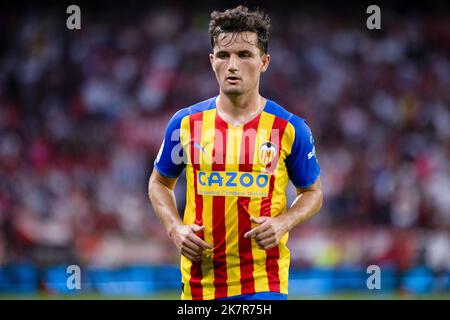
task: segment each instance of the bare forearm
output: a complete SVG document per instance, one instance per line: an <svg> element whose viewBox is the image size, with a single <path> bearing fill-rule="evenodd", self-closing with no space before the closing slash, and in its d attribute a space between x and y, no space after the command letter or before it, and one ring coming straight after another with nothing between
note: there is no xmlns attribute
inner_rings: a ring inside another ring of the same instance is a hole
<svg viewBox="0 0 450 320"><path fill-rule="evenodd" d="M292 205L289 209L279 216L284 220L285 232L289 232L292 228L306 221L314 215L319 211L322 205L322 201L323 195L321 190L314 190L310 191L307 191L297 196Z"/></svg>
<svg viewBox="0 0 450 320"><path fill-rule="evenodd" d="M204 227L194 224L188 225L184 225L177 210L175 196L173 191L177 180L161 176L155 169L150 178L148 189L150 200L157 215L163 224L173 242L179 249L181 254L192 261L200 261L204 250L214 248L195 233L202 231Z"/></svg>
<svg viewBox="0 0 450 320"><path fill-rule="evenodd" d="M176 201L174 191L170 188L158 182L153 179L150 179L149 186L149 197L155 212L158 217L170 235L172 229L182 223L182 221L176 207Z"/></svg>

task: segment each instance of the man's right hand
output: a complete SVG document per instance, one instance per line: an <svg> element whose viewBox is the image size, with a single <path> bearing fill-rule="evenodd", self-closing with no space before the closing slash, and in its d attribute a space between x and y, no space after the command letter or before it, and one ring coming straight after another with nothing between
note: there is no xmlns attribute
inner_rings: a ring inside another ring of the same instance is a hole
<svg viewBox="0 0 450 320"><path fill-rule="evenodd" d="M177 226L170 232L170 236L180 250L181 254L190 260L194 262L200 261L202 254L204 250L214 248L203 240L196 234L204 229L204 226L199 226L195 224L187 225L182 224Z"/></svg>

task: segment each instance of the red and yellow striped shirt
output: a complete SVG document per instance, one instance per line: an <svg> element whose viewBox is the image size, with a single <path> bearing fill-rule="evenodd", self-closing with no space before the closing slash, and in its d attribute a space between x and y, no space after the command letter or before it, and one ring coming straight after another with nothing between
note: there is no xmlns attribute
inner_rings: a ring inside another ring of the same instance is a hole
<svg viewBox="0 0 450 320"><path fill-rule="evenodd" d="M164 140L154 165L161 175L176 178L185 168L187 191L183 223L203 225L205 230L198 235L215 248L204 252L200 262L192 262L182 255L181 266L183 288L182 299L212 299L266 291L288 293L288 279L290 256L287 246L288 234L283 237L278 246L268 250L260 249L254 239L244 239L244 234L252 228L250 216L277 216L286 210L286 189L289 179L300 189L315 183L320 173L311 131L304 120L290 113L271 100L267 100L263 112L244 125L234 126L227 123L216 113L215 97L178 111L169 122Z"/></svg>

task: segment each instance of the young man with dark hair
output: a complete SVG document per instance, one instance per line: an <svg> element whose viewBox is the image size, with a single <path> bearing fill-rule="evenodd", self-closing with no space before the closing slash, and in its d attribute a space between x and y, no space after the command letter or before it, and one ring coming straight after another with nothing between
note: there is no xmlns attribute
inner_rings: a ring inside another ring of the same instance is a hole
<svg viewBox="0 0 450 320"><path fill-rule="evenodd" d="M214 11L211 15L209 30L213 52L208 56L219 85L219 95L178 111L169 121L163 143L154 164L154 169L149 182L149 196L155 211L181 253L182 299L287 299L290 253L286 245L289 231L312 216L320 210L323 198L320 177L320 168L316 157L313 136L306 122L274 102L261 96L259 92L260 75L269 67L270 57L268 50L270 18L261 11L251 11L243 5L223 12ZM186 168L187 194L183 221L177 211L174 189L177 178ZM289 178L297 188L297 196L290 208L286 208L286 189Z"/></svg>

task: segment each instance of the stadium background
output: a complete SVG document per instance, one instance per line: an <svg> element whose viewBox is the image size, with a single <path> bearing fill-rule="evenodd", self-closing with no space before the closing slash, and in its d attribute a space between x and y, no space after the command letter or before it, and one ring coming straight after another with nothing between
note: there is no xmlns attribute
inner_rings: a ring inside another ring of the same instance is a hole
<svg viewBox="0 0 450 320"><path fill-rule="evenodd" d="M81 30L68 31L66 27L66 4L11 3L2 5L0 12L0 298L127 298L177 299L180 286L178 254L153 212L147 196L147 181L169 117L180 108L215 95L218 88L207 57L210 47L207 29L209 14L213 9L224 9L240 2L151 2L93 3L78 1L81 8ZM428 1L414 8L404 2L382 3L382 30L369 31L365 26L367 3L309 3L294 6L281 3L260 4L272 16L272 30L269 48L272 58L269 70L262 78L262 93L309 121L315 136L324 189L324 207L313 219L292 232L288 243L291 250L290 298L407 298L448 297L450 286L450 11L444 1ZM82 274L82 290L69 291L66 286L66 266L79 264ZM373 264L381 267L381 290L368 291L366 267ZM184 201L184 179L180 178L176 191L180 212ZM294 189L290 186L287 199L294 200Z"/></svg>

